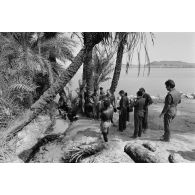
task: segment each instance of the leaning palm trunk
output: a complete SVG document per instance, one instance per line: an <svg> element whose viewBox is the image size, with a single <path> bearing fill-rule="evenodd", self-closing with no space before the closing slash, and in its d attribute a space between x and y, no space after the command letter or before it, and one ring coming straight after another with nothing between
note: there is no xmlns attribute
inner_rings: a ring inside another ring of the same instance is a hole
<svg viewBox="0 0 195 195"><path fill-rule="evenodd" d="M86 97L85 108L90 102L90 100L93 93L94 88L93 83L94 83L93 80L94 82L93 75L93 71L92 56L92 50L88 52L87 53L84 61L86 68L85 72L86 80L86 93L87 97L86 95L87 99Z"/></svg>
<svg viewBox="0 0 195 195"><path fill-rule="evenodd" d="M83 59L85 55L86 49L84 48L86 47L82 48L69 67L64 72L54 84L46 91L44 93L40 98L40 99L33 104L29 110L28 110L18 119L9 127L8 128L6 132L7 137L14 135L21 130L27 125L34 119L35 119L38 114L45 108L47 104L51 102L59 92L72 78L78 70L82 64L83 63Z"/></svg>
<svg viewBox="0 0 195 195"><path fill-rule="evenodd" d="M86 43L85 45L76 56L71 64L51 86L48 90L44 92L44 93L40 98L40 99L33 104L30 109L25 112L18 120L14 121L12 125L6 129L6 138L8 139L13 135L14 135L21 130L27 125L34 119L36 118L41 111L45 108L47 104L51 103L51 102L60 91L72 78L76 73L82 64L86 53L93 49L94 46L99 43L107 37L108 37L109 33L97 33L93 32L95 33L83 33L84 41Z"/></svg>
<svg viewBox="0 0 195 195"><path fill-rule="evenodd" d="M124 48L124 44L123 41L121 41L118 47L117 53L116 64L113 77L110 89L111 93L114 93L117 87L120 76L121 69L122 65L122 61Z"/></svg>

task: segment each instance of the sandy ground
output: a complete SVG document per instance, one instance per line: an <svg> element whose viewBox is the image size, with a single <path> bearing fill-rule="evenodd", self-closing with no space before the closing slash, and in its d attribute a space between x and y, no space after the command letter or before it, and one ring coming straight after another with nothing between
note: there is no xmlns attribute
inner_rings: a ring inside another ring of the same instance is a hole
<svg viewBox="0 0 195 195"><path fill-rule="evenodd" d="M110 163L108 162L117 163L133 163L132 159L124 152L124 148L127 143L135 141L131 137L133 134L134 127L133 120L133 112L130 115L130 121L127 126L127 129L123 132L119 132L117 127L118 121L118 114L114 114L114 121L116 125L111 128L108 137L109 141L108 143L104 143L101 135L99 127L100 121L93 120L85 118L81 118L77 121L72 124L67 130L66 135L63 140L64 141L52 143L42 147L39 152L31 162L61 162L61 158L66 151L76 146L93 143L100 142L105 144L105 149L102 151L86 159L82 160L83 163L93 162L94 163ZM158 117L162 109L163 105L162 103L154 104L149 107L149 131L136 141L141 142L153 142L157 149L158 154L164 156L161 158L168 158L169 153L174 153L178 154L182 157L190 162L195 162L195 100L184 100L178 107L178 116L176 117L171 125L171 129L172 137L170 143L160 141L159 139L163 133L163 120ZM64 127L62 122L58 121L55 131L58 131L59 128L63 129Z"/></svg>
<svg viewBox="0 0 195 195"><path fill-rule="evenodd" d="M191 162L195 162L195 100L183 100L181 104L178 107L178 115L174 120L171 125L171 129L172 137L170 143L163 142L159 140L163 133L163 119L159 119L159 115L164 105L163 103L154 104L150 106L149 111L149 128L147 133L143 134L141 138L139 138L140 142L153 142L157 149L157 153L164 158L167 158L170 153L174 153L178 154L186 160ZM118 127L112 127L109 134L109 142L106 150L103 151L99 156L93 157L92 156L90 160L94 162L101 162L110 161L110 159L114 160L112 156L123 153L124 147L128 142L135 141L130 138L133 134L134 129L133 114L132 112L130 115L130 123L128 123L126 130L122 133L117 130ZM118 122L118 114L114 115L116 125ZM131 162L129 161L121 161L124 162ZM104 159L108 156L107 160ZM87 162L89 160L84 160Z"/></svg>

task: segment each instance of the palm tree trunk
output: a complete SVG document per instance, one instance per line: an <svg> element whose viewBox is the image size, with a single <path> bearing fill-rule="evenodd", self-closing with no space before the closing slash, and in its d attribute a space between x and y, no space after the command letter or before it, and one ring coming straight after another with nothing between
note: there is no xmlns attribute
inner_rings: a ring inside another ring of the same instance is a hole
<svg viewBox="0 0 195 195"><path fill-rule="evenodd" d="M33 104L29 110L28 110L19 118L10 125L6 131L7 137L14 135L21 130L27 125L34 119L38 116L39 113L44 109L46 105L52 101L59 92L61 88L63 88L72 78L78 70L82 64L86 51L85 47L83 48L82 48L71 64L66 70L52 86L46 91L44 93L40 98L40 99Z"/></svg>
<svg viewBox="0 0 195 195"><path fill-rule="evenodd" d="M122 61L124 48L124 44L123 41L120 41L120 43L118 47L117 53L116 64L113 77L110 89L111 93L114 93L117 87L120 76L121 69L122 65Z"/></svg>
<svg viewBox="0 0 195 195"><path fill-rule="evenodd" d="M31 107L31 108L21 115L20 119L15 120L6 130L6 138L8 139L13 135L18 134L16 133L20 131L34 119L36 118L41 111L45 108L47 104L51 103L51 102L60 91L72 78L76 73L82 64L87 53L88 52L92 50L95 45L99 43L107 37L108 37L109 33L87 32L88 33L84 33L84 39L85 45L80 51L74 59L73 61L67 69L61 75L51 86L48 90L44 92L44 93L40 98L40 99L35 102Z"/></svg>
<svg viewBox="0 0 195 195"><path fill-rule="evenodd" d="M92 96L94 87L93 86L93 71L92 56L92 50L91 50L87 52L87 55L86 55L84 64L86 65L85 75L86 77L86 87L87 97L91 97Z"/></svg>

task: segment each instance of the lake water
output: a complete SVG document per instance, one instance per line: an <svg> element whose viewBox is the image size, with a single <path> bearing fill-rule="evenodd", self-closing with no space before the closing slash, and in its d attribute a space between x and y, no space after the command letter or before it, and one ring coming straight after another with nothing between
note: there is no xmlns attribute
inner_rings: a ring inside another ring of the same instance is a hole
<svg viewBox="0 0 195 195"><path fill-rule="evenodd" d="M145 71L145 75L143 75L143 69L140 70L140 74L138 78L138 69L136 68L130 68L128 74L125 73L125 68L123 68L121 72L121 74L120 78L116 92L116 95L118 95L118 92L122 89L127 92L128 92L128 95L133 94L131 95L135 95L137 91L140 87L144 87L149 94L156 96L165 96L167 92L164 84L166 80L171 79L175 81L177 90L187 94L194 93L195 93L195 68L151 68L149 77L148 75L147 77L147 68ZM81 78L82 72L82 68L81 68L72 80L72 83L74 87L78 86L78 79ZM110 80L106 82L101 85L105 90L110 88L111 82L111 78Z"/></svg>

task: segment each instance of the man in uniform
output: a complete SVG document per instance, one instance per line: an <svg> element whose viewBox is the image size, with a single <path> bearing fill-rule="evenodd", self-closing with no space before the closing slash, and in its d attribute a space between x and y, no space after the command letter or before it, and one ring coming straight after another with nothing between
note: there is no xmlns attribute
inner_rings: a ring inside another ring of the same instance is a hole
<svg viewBox="0 0 195 195"><path fill-rule="evenodd" d="M104 106L103 104L104 109L101 112L101 117L100 115L101 121L100 128L105 142L108 142L108 136L107 138L111 124L111 120L113 116L113 108L114 107L110 106L110 101L109 99L105 99L103 102Z"/></svg>
<svg viewBox="0 0 195 195"><path fill-rule="evenodd" d="M142 95L142 91L138 91L137 94L137 98L133 104L134 106L134 136L133 134L132 138L137 138L137 136L141 137L142 133L142 127L144 115L145 97L144 99Z"/></svg>
<svg viewBox="0 0 195 195"><path fill-rule="evenodd" d="M125 96L125 93L122 89L119 93L119 94L121 97L119 104L119 131L121 131L121 132L126 129L126 125L127 113L127 109L129 105L129 102L127 96Z"/></svg>
<svg viewBox="0 0 195 195"><path fill-rule="evenodd" d="M160 115L159 114L160 119L163 115L164 117L164 134L162 138L161 137L161 141L165 141L169 142L170 140L170 128L169 128L171 121L175 118L177 110L177 106L180 102L181 104L181 95L175 88L175 84L173 80L167 80L165 83L166 88L168 92L166 97L165 98L165 104L163 109Z"/></svg>
<svg viewBox="0 0 195 195"><path fill-rule="evenodd" d="M143 98L145 98L144 114L144 115L142 127L143 129L143 133L147 133L146 132L148 128L148 106L152 104L153 102L153 101L149 94L145 92L145 89L144 88L140 88L139 91L141 91L143 94Z"/></svg>
<svg viewBox="0 0 195 195"><path fill-rule="evenodd" d="M127 108L127 116L126 121L129 122L130 120L130 100L129 100L127 92L126 91L125 95L128 99L129 104Z"/></svg>

